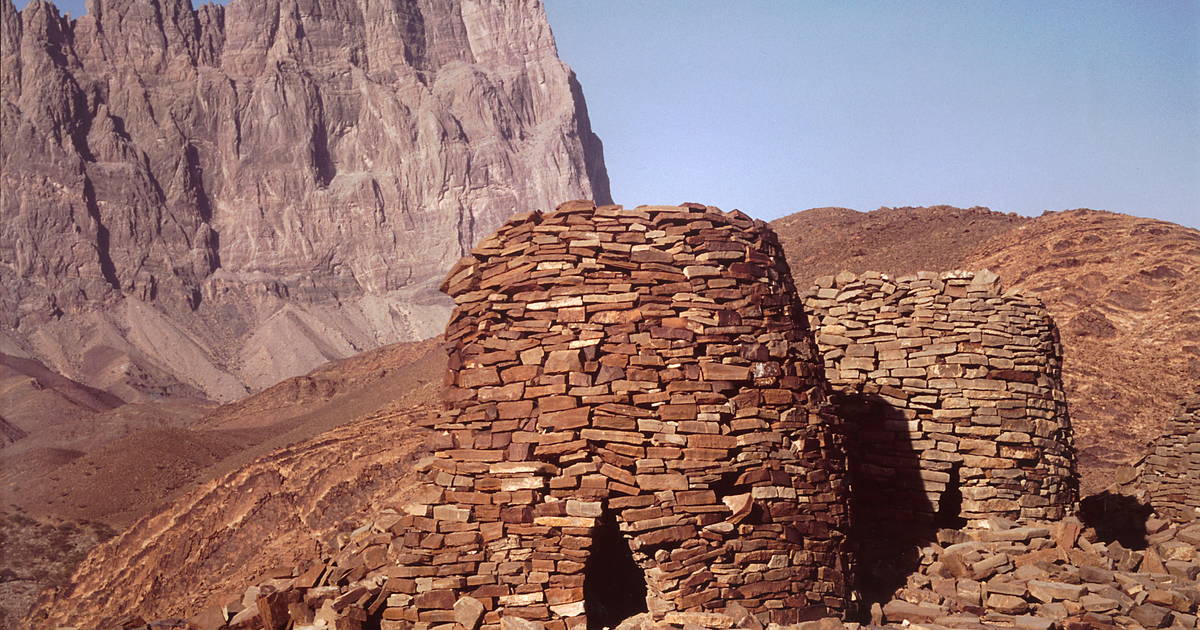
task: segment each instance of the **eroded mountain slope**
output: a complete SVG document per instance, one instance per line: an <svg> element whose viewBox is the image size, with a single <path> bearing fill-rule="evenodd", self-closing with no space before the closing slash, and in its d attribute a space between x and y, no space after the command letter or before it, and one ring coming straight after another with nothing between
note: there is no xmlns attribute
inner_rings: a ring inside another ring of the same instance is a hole
<svg viewBox="0 0 1200 630"><path fill-rule="evenodd" d="M609 197L600 143L592 132L579 86L558 55L542 6L537 0L496 3L476 0L241 0L192 8L189 0L90 0L87 15L69 20L50 3L34 0L18 13L12 0L0 0L0 283L0 351L39 359L57 373L132 400L171 394L230 401L326 362L394 342L438 335L449 309L435 284L463 251L518 209L549 208L565 199Z"/></svg>

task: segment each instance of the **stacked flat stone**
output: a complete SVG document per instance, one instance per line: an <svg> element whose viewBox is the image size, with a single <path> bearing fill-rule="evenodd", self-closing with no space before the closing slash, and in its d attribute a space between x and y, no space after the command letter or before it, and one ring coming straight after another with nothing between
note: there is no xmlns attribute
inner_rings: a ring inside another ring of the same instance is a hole
<svg viewBox="0 0 1200 630"><path fill-rule="evenodd" d="M443 288L458 305L445 333L450 355L448 409L435 426L442 436L428 465L429 492L395 527L408 531L390 574L384 630L455 623L457 610L481 608L483 628L586 628L585 573L598 525L613 517L645 578L648 610L659 619L685 614L692 623L736 603L765 621L788 622L840 613L848 604L850 561L844 542L848 518L843 438L834 415L828 413L815 348L780 245L769 227L742 214L694 204L630 209L572 201L549 213L515 217L452 270Z"/></svg>
<svg viewBox="0 0 1200 630"><path fill-rule="evenodd" d="M961 493L960 517L977 524L992 516L1033 519L1058 519L1072 512L1078 496L1073 437L1061 383L1061 347L1055 325L1041 303L1033 298L1001 294L998 276L985 272L922 273L895 278L873 272L823 277L802 296L823 357L827 379L845 406L868 410L865 415L850 414L851 458L857 460L856 483L890 499L866 502L859 517L869 526L917 521L922 516L903 513L922 503L935 513L943 509L948 490Z"/></svg>
<svg viewBox="0 0 1200 630"><path fill-rule="evenodd" d="M1138 485L1145 494L1147 500L1157 513L1173 520L1186 522L1200 517L1200 396L1184 402L1175 417L1167 423L1162 434L1152 442L1149 453L1138 466Z"/></svg>

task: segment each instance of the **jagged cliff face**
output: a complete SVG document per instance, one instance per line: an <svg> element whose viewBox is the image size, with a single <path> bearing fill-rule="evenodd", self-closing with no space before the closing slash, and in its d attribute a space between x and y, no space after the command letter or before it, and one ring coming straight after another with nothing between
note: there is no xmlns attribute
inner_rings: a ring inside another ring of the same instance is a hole
<svg viewBox="0 0 1200 630"><path fill-rule="evenodd" d="M591 131L579 85L558 56L542 7L536 0L497 3L480 0L242 0L192 9L188 0L91 0L86 16L69 21L52 5L35 0L18 13L10 0L0 0L2 37L0 201L0 351L37 357L61 373L130 398L166 393L229 399L336 358L393 341L437 334L449 309L433 285L462 253L518 209L550 208L562 199L610 197L599 141Z"/></svg>

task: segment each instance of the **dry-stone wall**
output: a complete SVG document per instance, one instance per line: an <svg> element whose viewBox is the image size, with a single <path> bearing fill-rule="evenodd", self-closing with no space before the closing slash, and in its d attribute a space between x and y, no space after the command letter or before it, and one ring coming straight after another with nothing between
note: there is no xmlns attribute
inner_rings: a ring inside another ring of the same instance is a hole
<svg viewBox="0 0 1200 630"><path fill-rule="evenodd" d="M1200 517L1200 396L1184 401L1175 418L1167 423L1162 435L1152 442L1149 453L1138 466L1138 484L1145 493L1149 503L1158 514L1176 521L1186 522Z"/></svg>
<svg viewBox="0 0 1200 630"><path fill-rule="evenodd" d="M1060 379L1061 351L1057 330L1043 306L1036 299L1001 294L997 275L985 272L928 273L892 278L876 273L846 273L822 278L802 296L825 363L825 371L848 423L859 519L868 527L909 523L948 526L995 517L1057 520L1071 512L1078 498L1072 432Z"/></svg>
<svg viewBox="0 0 1200 630"><path fill-rule="evenodd" d="M429 491L397 527L410 529L392 576L384 629L482 619L483 627L525 627L518 617L555 629L606 626L647 607L653 616L705 625L704 614L733 607L779 623L839 613L847 607L851 564L845 543L849 514L843 445L836 417L824 411L825 395L814 347L780 245L767 225L741 214L693 204L629 209L573 201L548 214L534 213L515 218L458 264L442 287L458 304L446 332L450 361L448 410L435 426L442 434L428 467Z"/></svg>

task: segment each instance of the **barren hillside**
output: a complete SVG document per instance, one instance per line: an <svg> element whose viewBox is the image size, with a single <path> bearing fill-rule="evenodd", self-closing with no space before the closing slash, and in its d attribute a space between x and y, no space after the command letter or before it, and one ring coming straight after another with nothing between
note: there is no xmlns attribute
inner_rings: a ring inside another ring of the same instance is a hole
<svg viewBox="0 0 1200 630"><path fill-rule="evenodd" d="M787 251L796 287L806 287L817 277L845 270L854 272L877 271L896 275L924 270L947 270L957 268L968 254L981 244L1031 220L1025 217L995 212L982 208L962 209L946 206L927 208L884 208L868 213L842 208L815 208L785 216L772 223Z"/></svg>
<svg viewBox="0 0 1200 630"><path fill-rule="evenodd" d="M337 534L350 532L371 513L388 506L398 507L410 486L404 482L414 460L423 453L423 435L416 422L428 412L427 406L397 403L356 418L319 436L279 450L193 490L161 512L142 519L114 539L96 548L82 563L68 586L44 598L32 618L39 628L66 625L101 628L133 613L148 619L185 616L239 592L246 585L265 578L275 567L310 564L320 560Z"/></svg>
<svg viewBox="0 0 1200 630"><path fill-rule="evenodd" d="M1064 379L1081 453L1080 465L1090 489L1098 489L1114 464L1139 457L1185 396L1192 394L1200 380L1200 231L1167 222L1099 211L1075 210L1045 215L984 243L963 261L964 268L988 268L999 273L1009 288L1040 297L1057 321L1065 348Z"/></svg>
<svg viewBox="0 0 1200 630"><path fill-rule="evenodd" d="M416 430L411 421L437 400L445 358L436 339L424 342L395 344L326 365L310 374L284 381L252 397L198 414L195 407L174 408L169 404L125 404L81 419L75 432L62 432L62 443L77 447L55 446L52 433L41 437L44 447L11 449L0 461L0 489L8 519L0 522L0 536L17 541L28 528L21 524L35 521L65 531L88 531L89 526L125 528L154 513L187 513L206 489L216 494L235 492L215 480L252 469L268 454L300 453L305 466L292 483L317 484L295 492L300 499L325 490L318 479L349 479L363 472L346 458L364 458L362 464L409 456L418 443L407 438ZM22 588L0 589L0 608L16 616L26 610L39 586L59 585L94 539L82 537L77 545L42 547L38 565L30 565L8 551ZM159 540L165 553L173 555L172 545L194 546L201 539L202 555L219 552L206 549L241 545L241 551L221 552L233 555L256 552L260 529L235 527L223 538L184 536ZM351 490L359 481L335 490L342 504L327 517L345 525L340 513L360 509L387 489L368 496ZM118 573L139 565L149 574L165 557L151 553L131 559ZM235 490L244 494L284 492L285 482L277 480L280 485L259 486L255 480ZM214 590L228 575L218 572L196 576L192 582ZM272 539L301 541L311 529L289 534L282 524ZM183 595L174 591L157 599L167 605ZM407 469L399 464L390 474L401 475ZM203 530L202 520L196 522L192 535ZM264 549L262 559L279 548ZM208 522L215 532L224 525ZM144 529L131 540L143 540Z"/></svg>

